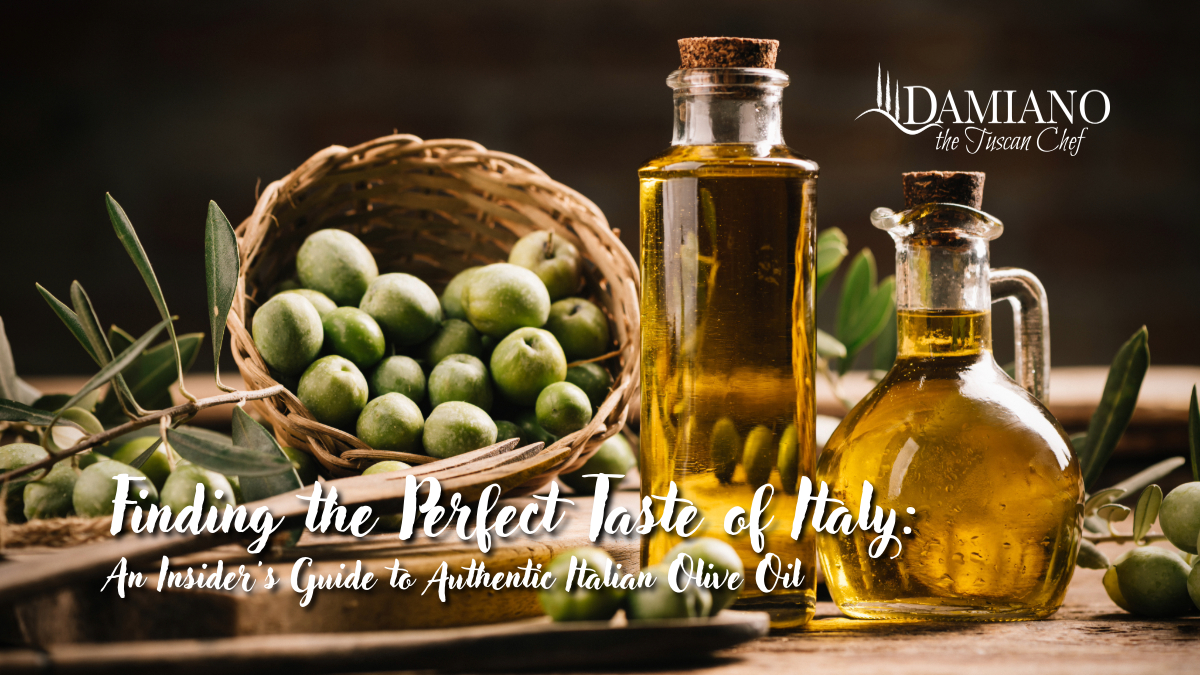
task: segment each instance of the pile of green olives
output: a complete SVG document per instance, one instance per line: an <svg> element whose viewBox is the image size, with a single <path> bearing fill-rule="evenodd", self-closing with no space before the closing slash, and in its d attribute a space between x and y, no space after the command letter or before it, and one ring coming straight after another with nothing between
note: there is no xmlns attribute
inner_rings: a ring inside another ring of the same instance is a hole
<svg viewBox="0 0 1200 675"><path fill-rule="evenodd" d="M537 230L514 244L508 262L464 269L451 280L440 297L421 278L405 273L380 273L371 251L353 233L329 228L307 236L296 256L296 278L287 282L253 314L252 333L257 349L277 380L289 386L316 421L351 433L373 448L448 458L511 438L549 442L586 426L614 383L609 371L592 361L568 368L568 363L601 357L613 348L608 319L602 309L575 294L582 288L581 257L574 244L550 232Z"/></svg>

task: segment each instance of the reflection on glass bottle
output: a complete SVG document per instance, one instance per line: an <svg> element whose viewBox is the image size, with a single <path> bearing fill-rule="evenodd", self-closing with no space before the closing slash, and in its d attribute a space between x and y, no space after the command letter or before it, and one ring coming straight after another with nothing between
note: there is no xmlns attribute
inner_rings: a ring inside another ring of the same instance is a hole
<svg viewBox="0 0 1200 675"><path fill-rule="evenodd" d="M643 495L665 495L672 479L706 519L697 535L725 539L738 551L752 579L743 586L739 606L770 610L775 626L798 625L810 619L815 601L815 538L809 533L796 542L790 536L797 473L810 475L815 461L813 421L813 269L816 164L792 152L782 141L780 96L789 79L782 71L766 68L690 68L674 72L667 82L675 91L676 114L673 146L640 169L642 231L642 373L641 468ZM773 517L762 553L753 551L749 536L730 537L723 532L723 517L734 505L749 510L757 487L769 483L775 488L767 518ZM761 595L753 584L753 571L767 551L780 556L786 566L799 559L806 574L801 587ZM642 565L657 564L678 539L658 529L643 539Z"/></svg>
<svg viewBox="0 0 1200 675"><path fill-rule="evenodd" d="M934 173L904 174L908 211L897 214L878 208L871 220L897 241L898 356L894 367L849 414L829 440L818 462L817 479L829 483L833 497L847 501L854 513L864 480L875 486L875 505L895 510L912 534L900 537L904 547L872 559L867 552L871 534L823 535L819 544L823 569L833 598L844 613L861 618L1008 620L1044 618L1059 609L1072 574L1081 535L1083 491L1079 466L1066 434L1044 406L1048 361L1044 292L1031 274L1018 270L989 270L988 241L1000 235L1001 223L980 211L983 174ZM1018 385L995 363L991 350L990 308L993 288L1017 304Z"/></svg>

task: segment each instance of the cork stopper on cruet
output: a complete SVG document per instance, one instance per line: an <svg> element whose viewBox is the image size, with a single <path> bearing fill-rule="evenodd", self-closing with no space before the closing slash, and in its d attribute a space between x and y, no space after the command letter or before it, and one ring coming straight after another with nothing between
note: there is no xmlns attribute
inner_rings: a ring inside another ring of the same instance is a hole
<svg viewBox="0 0 1200 675"><path fill-rule="evenodd" d="M950 171L924 171L902 173L903 190L906 210L927 203L954 203L981 211L985 172Z"/></svg>
<svg viewBox="0 0 1200 675"><path fill-rule="evenodd" d="M682 69L705 68L774 68L779 46L778 40L729 37L697 37L678 40Z"/></svg>

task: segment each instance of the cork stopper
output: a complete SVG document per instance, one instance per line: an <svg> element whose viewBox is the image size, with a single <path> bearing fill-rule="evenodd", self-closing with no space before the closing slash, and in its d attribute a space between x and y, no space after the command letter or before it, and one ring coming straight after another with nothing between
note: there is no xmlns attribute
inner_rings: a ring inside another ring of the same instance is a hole
<svg viewBox="0 0 1200 675"><path fill-rule="evenodd" d="M778 40L726 37L699 37L678 39L682 69L703 68L774 68L779 46Z"/></svg>
<svg viewBox="0 0 1200 675"><path fill-rule="evenodd" d="M941 171L903 172L902 179L906 209L929 203L953 203L981 210L985 173L981 172Z"/></svg>

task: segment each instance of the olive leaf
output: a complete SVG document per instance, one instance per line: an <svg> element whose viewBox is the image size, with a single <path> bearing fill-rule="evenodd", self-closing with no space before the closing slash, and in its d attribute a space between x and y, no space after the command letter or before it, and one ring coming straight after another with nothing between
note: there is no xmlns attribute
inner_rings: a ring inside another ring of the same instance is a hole
<svg viewBox="0 0 1200 675"><path fill-rule="evenodd" d="M116 234L138 269L167 326L170 341L174 348L177 366L177 376L181 393L190 400L194 399L184 386L184 364L179 352L179 347L170 313L167 307L161 288L145 251L132 225L124 211L111 195L106 192L106 206Z"/></svg>
<svg viewBox="0 0 1200 675"><path fill-rule="evenodd" d="M0 318L0 398L10 399L28 405L33 404L42 397L42 393L17 376L11 346L8 340L3 321Z"/></svg>
<svg viewBox="0 0 1200 675"><path fill-rule="evenodd" d="M0 421L22 422L41 427L49 426L54 419L54 415L49 411L29 406L19 402L7 399L0 399ZM60 424L68 424L80 428L77 424L64 420L60 420Z"/></svg>
<svg viewBox="0 0 1200 675"><path fill-rule="evenodd" d="M176 380L175 356L172 343L164 342L146 350L123 374L131 396L142 405L157 409L169 407L173 404L170 394L170 387ZM204 335L199 333L182 334L178 338L179 352L183 360L185 373L190 369L198 356ZM120 404L114 393L110 391L96 408L96 416L105 426L118 422L122 414Z"/></svg>
<svg viewBox="0 0 1200 675"><path fill-rule="evenodd" d="M111 361L114 353L105 335L101 330L94 308L86 292L78 281L72 281L70 295L75 314L93 351L99 357L100 365L104 365ZM113 378L114 386L111 390L122 404L122 411L131 406L136 415L144 415L147 411L139 406L132 396L122 375L118 374Z"/></svg>
<svg viewBox="0 0 1200 675"><path fill-rule="evenodd" d="M1078 566L1090 569L1107 569L1110 564L1108 557L1092 542L1086 539L1082 539L1076 562Z"/></svg>
<svg viewBox="0 0 1200 675"><path fill-rule="evenodd" d="M1134 411L1142 382L1148 369L1150 360L1147 329L1143 326L1120 349L1111 364L1100 403L1091 418L1085 443L1078 450L1085 486L1090 489L1098 478L1129 423Z"/></svg>
<svg viewBox="0 0 1200 675"><path fill-rule="evenodd" d="M266 457L279 457L287 461L287 469L271 475L261 476L239 476L243 499L248 502L256 501L302 488L303 484L296 471L284 454L273 435L245 412L241 406L235 406L233 413L232 423L233 441L235 446L258 453Z"/></svg>
<svg viewBox="0 0 1200 675"><path fill-rule="evenodd" d="M1191 396L1188 419L1188 434L1192 472L1195 481L1200 481L1200 404L1197 397L1197 388L1194 384Z"/></svg>
<svg viewBox="0 0 1200 675"><path fill-rule="evenodd" d="M8 341L2 318L0 318L0 398L15 400L19 398L15 368L11 347Z"/></svg>
<svg viewBox="0 0 1200 675"><path fill-rule="evenodd" d="M1130 494L1164 478L1187 461L1181 457L1173 457L1159 462L1116 484L1112 489L1120 489L1126 494Z"/></svg>
<svg viewBox="0 0 1200 675"><path fill-rule="evenodd" d="M115 325L111 325L107 336L110 345L115 352L122 351L130 345L134 340L133 336Z"/></svg>
<svg viewBox="0 0 1200 675"><path fill-rule="evenodd" d="M1145 488L1140 496L1134 513L1133 534L1135 542L1142 541L1148 533L1158 516L1163 497L1162 489L1155 483Z"/></svg>
<svg viewBox="0 0 1200 675"><path fill-rule="evenodd" d="M214 201L210 201L206 225L205 250L207 293L213 343L215 377L218 388L228 391L234 391L220 382L220 360L227 317L232 305L240 269L239 249L235 233L227 218Z"/></svg>
<svg viewBox="0 0 1200 675"><path fill-rule="evenodd" d="M853 318L853 309L865 303L869 296L871 288L875 285L877 274L876 265L873 255L869 249L864 248L853 258L843 281L836 331L839 337L845 334L848 329Z"/></svg>
<svg viewBox="0 0 1200 675"><path fill-rule="evenodd" d="M112 358L113 354L105 336L101 331L97 317L90 299L80 283L76 280L71 283L70 296L76 317L94 353L98 354L102 362L106 362Z"/></svg>
<svg viewBox="0 0 1200 675"><path fill-rule="evenodd" d="M103 366L98 373L94 376L75 394L63 405L63 409L70 408L91 392L109 381L135 361L146 346L152 340L166 327L171 323L171 319L165 319L140 337L129 347L111 361ZM53 426L58 420L57 413L49 426Z"/></svg>
<svg viewBox="0 0 1200 675"><path fill-rule="evenodd" d="M172 449L182 457L204 468L226 475L235 475L243 479L248 476L264 476L279 473L291 468L291 464L281 453L277 456L266 455L255 450L239 447L230 440L218 434L208 433L193 428L167 429L167 437Z"/></svg>
<svg viewBox="0 0 1200 675"><path fill-rule="evenodd" d="M1105 521L1094 515L1086 516L1083 522L1084 528L1095 533L1103 533L1107 530ZM1079 432L1069 435L1073 450L1078 458L1086 442L1087 436L1086 432ZM1121 498L1117 497L1110 501Z"/></svg>
<svg viewBox="0 0 1200 675"><path fill-rule="evenodd" d="M128 464L133 468L140 469L150 458L152 456L162 443L162 439L158 438L140 455Z"/></svg>
<svg viewBox="0 0 1200 675"><path fill-rule="evenodd" d="M1115 487L1098 491L1087 499L1084 505L1084 517L1093 515L1101 507L1119 500L1127 491L1123 489Z"/></svg>
<svg viewBox="0 0 1200 675"><path fill-rule="evenodd" d="M848 240L845 234L837 227L826 229L818 233L816 244L816 278L815 293L818 297L827 286L838 268L848 253L847 244Z"/></svg>
<svg viewBox="0 0 1200 675"><path fill-rule="evenodd" d="M35 284L36 288L52 309L93 360L99 366L103 365L98 355L94 350L75 312L60 301L47 290L39 284Z"/></svg>
<svg viewBox="0 0 1200 675"><path fill-rule="evenodd" d="M1077 432L1069 435L1069 439L1071 442L1072 448L1078 457L1086 444L1087 440L1087 432Z"/></svg>
<svg viewBox="0 0 1200 675"><path fill-rule="evenodd" d="M1101 534L1105 533L1106 529L1106 521L1098 516L1096 515L1084 518L1083 524L1084 528L1092 533Z"/></svg>
<svg viewBox="0 0 1200 675"><path fill-rule="evenodd" d="M841 358L846 356L846 347L839 341L831 335L820 329L816 330L816 351L819 356L823 358Z"/></svg>
<svg viewBox="0 0 1200 675"><path fill-rule="evenodd" d="M172 373L173 361L171 351L172 345L166 342L149 349L143 355L130 369L128 378L131 382L131 389L135 396L144 397L151 403L165 407L171 405L170 386L176 382L176 378ZM177 355L182 358L182 366L184 374L188 373L198 357L204 338L203 333L189 333L178 336L176 343Z"/></svg>
<svg viewBox="0 0 1200 675"><path fill-rule="evenodd" d="M1125 506L1120 504L1110 503L1100 507L1097 511L1097 515L1102 519L1110 523L1122 522L1128 517L1132 510Z"/></svg>
<svg viewBox="0 0 1200 675"><path fill-rule="evenodd" d="M847 356L839 361L839 374L845 374L851 367L858 352L882 332L895 311L895 277L889 277L876 284L877 271L874 258L869 249L864 248L852 261L844 280L837 318L836 338L846 347Z"/></svg>

